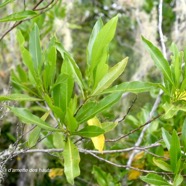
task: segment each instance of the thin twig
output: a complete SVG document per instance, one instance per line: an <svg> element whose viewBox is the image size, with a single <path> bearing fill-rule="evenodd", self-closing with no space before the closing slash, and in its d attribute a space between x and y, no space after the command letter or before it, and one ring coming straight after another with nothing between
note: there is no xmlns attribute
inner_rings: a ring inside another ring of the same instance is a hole
<svg viewBox="0 0 186 186"><path fill-rule="evenodd" d="M123 149L113 150L105 150L102 152L101 152L94 150L90 150L86 149L78 148L79 152L86 154L88 153L101 154L113 154L118 153L129 152L134 150L145 151L145 150L153 148L162 145L158 142L155 143L145 147L132 147ZM2 151L0 155L1 159L3 159L11 155L11 158L13 158L21 154L36 153L50 153L59 152L63 152L63 149L23 149L19 150L16 150L12 155L12 152L4 151L4 154Z"/></svg>
<svg viewBox="0 0 186 186"><path fill-rule="evenodd" d="M166 58L167 54L166 56L166 50L163 37L162 26L162 12L163 0L160 0L159 3L159 8L158 6L159 13L158 11L159 16L159 20L158 29L160 37L161 44L164 57ZM159 104L161 100L161 96L163 93L162 89L161 91L160 89L157 99L155 101L151 111L149 115L148 121L150 119L151 119ZM146 131L150 125L150 123L144 127L136 143L135 144L136 147L140 145L143 139L144 135ZM127 164L129 167L132 163L134 157L137 152L138 154L138 151L136 150L132 152L128 160Z"/></svg>
<svg viewBox="0 0 186 186"><path fill-rule="evenodd" d="M161 116L163 113L159 115L146 122L146 123L133 130L132 130L128 133L119 137L120 138L112 139L107 139L106 142L115 142L120 140L134 133L147 125Z"/></svg>
<svg viewBox="0 0 186 186"><path fill-rule="evenodd" d="M164 35L162 29L162 22L163 18L162 14L163 0L161 0L159 1L158 12L159 17L158 22L158 28L160 39L160 41L162 49L163 54L166 59L167 59L166 47L165 46L164 39Z"/></svg>
<svg viewBox="0 0 186 186"><path fill-rule="evenodd" d="M11 27L0 37L0 41L10 32L15 28L21 24L22 23L28 20L32 19L33 18L28 18L30 19L26 19L21 21L15 22L15 24ZM35 9L35 11L40 10L36 8L45 0L41 0L32 8L33 12ZM46 8L51 5L54 1L52 0L46 7L45 5ZM55 1L57 2L58 0ZM33 19L34 17L35 17L34 15Z"/></svg>
<svg viewBox="0 0 186 186"><path fill-rule="evenodd" d="M134 100L133 100L131 105L128 109L126 114L124 115L122 119L118 119L115 121L119 120L117 121L120 122L124 121L126 117L130 112L135 103L137 99L137 94Z"/></svg>
<svg viewBox="0 0 186 186"><path fill-rule="evenodd" d="M123 165L112 162L101 157L96 155L96 154L90 152L88 153L101 161L103 161L116 167L122 168L131 169L141 172L148 173L154 173L156 174L169 175L167 174L172 175L173 173L162 172L158 172L150 170L145 170L141 169L131 166L127 165Z"/></svg>

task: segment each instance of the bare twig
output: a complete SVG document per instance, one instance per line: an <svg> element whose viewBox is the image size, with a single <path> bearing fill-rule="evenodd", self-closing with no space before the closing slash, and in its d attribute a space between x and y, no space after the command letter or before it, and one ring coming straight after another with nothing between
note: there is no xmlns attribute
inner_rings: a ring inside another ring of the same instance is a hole
<svg viewBox="0 0 186 186"><path fill-rule="evenodd" d="M120 140L136 132L136 131L140 131L139 130L147 125L161 116L163 113L151 119L144 124L133 130L132 130L128 133L119 137L120 138L112 139L107 139L106 142L115 142Z"/></svg>
<svg viewBox="0 0 186 186"><path fill-rule="evenodd" d="M30 19L26 19L21 21L15 22L15 24L11 27L0 37L0 41L10 32L15 28L21 24L22 23L31 19L30 17ZM42 10L45 8L43 8L37 9L37 7L45 0L41 0L31 9L36 11L39 10L43 9ZM49 4L44 7L46 7L45 10L48 6L49 7L54 1L52 0ZM58 0L56 0L57 3Z"/></svg>
<svg viewBox="0 0 186 186"><path fill-rule="evenodd" d="M158 11L159 16L159 20L158 29L160 37L161 44L164 57L167 58L165 45L164 42L162 28L162 12L163 0L160 0L159 3L159 8L158 6L159 13ZM164 91L160 90L157 98L155 101L151 111L149 115L149 119L147 120L151 119L159 104L161 99L161 96L163 92ZM144 127L136 143L135 144L136 147L140 145L143 139L144 135L146 131L150 125L150 123ZM132 163L134 157L136 153L138 153L137 149L136 151L135 149L131 154L128 160L127 164L129 167Z"/></svg>
<svg viewBox="0 0 186 186"><path fill-rule="evenodd" d="M94 150L90 150L86 149L78 148L79 152L86 154L88 153L101 154L113 154L118 153L129 152L134 150L145 151L145 150L153 148L162 145L158 142L155 143L145 147L132 147L123 149L113 150L106 150L102 152L101 152ZM17 150L13 152L13 153L9 151L5 151L0 153L0 158L3 159L4 159L10 156L11 154L11 158L13 158L21 154L36 153L48 153L59 152L63 152L63 149L24 149L18 150L17 148Z"/></svg>
<svg viewBox="0 0 186 186"><path fill-rule="evenodd" d="M119 117L116 121L120 122L124 121L126 117L130 112L135 103L137 99L137 94L134 100L133 99L131 106L128 108L127 113L123 116L124 117L120 119Z"/></svg>
<svg viewBox="0 0 186 186"><path fill-rule="evenodd" d="M148 173L154 173L156 174L169 175L167 174L172 175L173 173L162 172L158 172L150 170L145 170L141 169L131 166L127 165L123 165L112 162L101 157L96 155L96 154L90 152L88 153L101 161L103 161L116 167L122 168L131 169L141 172Z"/></svg>
<svg viewBox="0 0 186 186"><path fill-rule="evenodd" d="M166 59L167 59L166 47L165 46L164 37L162 29L162 22L163 18L162 14L163 0L161 0L159 1L158 12L159 17L158 24L158 28L160 39L160 41L162 49L163 54Z"/></svg>

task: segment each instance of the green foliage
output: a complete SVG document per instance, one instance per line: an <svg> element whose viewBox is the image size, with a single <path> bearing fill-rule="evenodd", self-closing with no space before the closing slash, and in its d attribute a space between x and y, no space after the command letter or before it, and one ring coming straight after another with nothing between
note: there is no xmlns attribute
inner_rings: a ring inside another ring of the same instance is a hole
<svg viewBox="0 0 186 186"><path fill-rule="evenodd" d="M29 10L26 10L19 12L11 14L11 15L4 17L6 18L1 18L0 21L1 22L17 21L21 21L25 19L28 19L33 18L33 17L38 15L37 12ZM4 4L3 6L5 6Z"/></svg>
<svg viewBox="0 0 186 186"><path fill-rule="evenodd" d="M158 186L170 186L170 185L163 177L156 174L150 173L149 174L145 176L141 176L140 178L145 182L149 184L155 185Z"/></svg>
<svg viewBox="0 0 186 186"><path fill-rule="evenodd" d="M94 165L92 173L94 176L98 184L102 186L119 186L122 184L117 183L115 179L113 179L115 178L110 175L112 174L107 173L100 168L101 167L95 166Z"/></svg>
<svg viewBox="0 0 186 186"><path fill-rule="evenodd" d="M64 152L63 150L64 162L64 171L66 175L66 177L69 183L73 185L74 185L74 178L80 175L79 163L80 161L79 152L76 146L72 143L70 139L68 137L66 144L65 142Z"/></svg>
<svg viewBox="0 0 186 186"><path fill-rule="evenodd" d="M10 107L10 110L25 124L31 124L36 126L29 135L28 146L32 147L36 145L40 135L45 136L47 131L54 131L52 140L47 139L50 144L53 143L54 148L64 148L63 156L64 160L64 170L67 180L70 184L74 184L74 178L80 174L79 164L80 160L79 155L79 151L75 144L75 136L90 138L98 136L113 130L117 126L117 122L106 121L97 126L89 126L85 123L90 119L101 114L119 101L123 92L132 92L136 93L149 91L151 87L158 88L158 85L152 83L132 82L123 83L113 87L112 85L124 71L127 64L128 58L126 58L112 67L109 67L108 61L109 51L109 45L115 34L118 17L118 15L110 20L104 25L101 19L96 22L91 35L87 49L87 64L86 77L83 77L82 72L69 52L67 52L61 44L53 37L48 44L48 48L44 51L40 42L40 35L38 26L34 24L29 36L28 50L26 46L26 41L20 30L17 31L17 37L22 57L23 62L28 71L28 76L22 66L17 66L17 71L12 73L12 82L23 94L17 93L0 97L0 101L6 101L10 100L17 101L40 101L41 106L46 104L48 112L42 113L45 114L41 118L27 108ZM50 112L50 119L55 119L58 125L54 126L45 121ZM57 51L61 55L62 61L59 69L57 61Z"/></svg>
<svg viewBox="0 0 186 186"><path fill-rule="evenodd" d="M115 133L114 129L118 126L122 133L132 135L124 143L112 145L106 143L106 148L113 150L131 146L131 143L138 138L142 123L147 121L149 113L148 106L136 118L133 116L128 116L126 125L119 126L119 122L110 119L106 112L111 110L121 99L123 93L132 93L136 94L145 92L158 91L162 88L163 94L158 112L164 110L160 119L149 128L149 133L143 142L148 145L161 139L161 127L163 140L158 150L153 150L148 154L137 155L134 159L132 165L140 170L147 167L155 167L155 171L165 171L163 175L167 173L171 173L169 177L163 176L158 174L152 173L140 177L142 181L154 185L180 185L183 181L182 175L184 167L181 163L186 147L185 135L186 133L186 122L182 117L180 121L174 121L174 117L179 111L185 112L186 90L186 64L186 52L180 52L174 43L171 47L172 55L170 64L164 57L160 50L149 41L142 36L142 39L163 79L160 83L136 81L130 82L117 81L120 76L124 73L128 61L128 57L111 66L109 63L109 47L115 35L118 19L117 15L104 24L102 20L98 19L94 26L88 43L86 57L87 60L85 72L80 68L71 53L66 50L56 37L52 37L45 48L41 41L39 28L42 24L33 22L29 34L29 38L20 30L17 31L17 40L19 44L23 64L17 66L15 71L12 71L11 77L11 81L14 88L12 94L0 96L0 102L13 101L21 102L19 106L9 106L10 111L24 123L35 127L29 134L27 146L31 148L37 145L37 143L41 136L46 138L45 143L47 148L63 149L63 153L57 153L59 163L63 166L67 182L74 186L74 179L80 175L80 160L82 161L78 144L79 140L84 148L93 149L89 142L90 138L101 139L100 143L104 143L106 133L111 132ZM111 174L112 170L108 173L98 166L94 166L92 173L95 179L99 185L120 185L121 177L126 172L118 171L118 177L116 178ZM0 20L1 21L17 21L26 19L36 15L34 11L25 11L10 15ZM128 155L117 155L114 157L102 154L107 162L113 160L114 162L124 164ZM179 133L174 129L171 135L169 132L174 122L180 124L174 128L180 127L182 132L180 137ZM167 148L169 155L168 160L162 156L164 151L163 147ZM30 104L36 104L39 109L35 111L32 106L24 103L31 102ZM133 170L133 176L138 178L140 174L138 170ZM152 155L157 153L161 158L152 158ZM0 6L2 7L12 1L5 1ZM88 121L93 118L92 125L87 125ZM149 7L153 3L149 0ZM49 137L48 132L53 132ZM167 120L171 122L166 125ZM145 165L144 158L147 162ZM94 144L98 144L97 140Z"/></svg>

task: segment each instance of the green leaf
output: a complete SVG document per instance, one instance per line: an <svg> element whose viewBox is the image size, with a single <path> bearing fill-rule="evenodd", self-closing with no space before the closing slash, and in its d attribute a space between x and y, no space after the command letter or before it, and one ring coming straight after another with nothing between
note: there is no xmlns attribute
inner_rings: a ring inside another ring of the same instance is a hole
<svg viewBox="0 0 186 186"><path fill-rule="evenodd" d="M109 69L108 73L101 79L96 88L93 92L92 95L95 95L101 93L101 92L109 87L123 72L124 71L127 64L128 58L123 59L121 62L120 62L116 64L116 65Z"/></svg>
<svg viewBox="0 0 186 186"><path fill-rule="evenodd" d="M88 119L92 118L97 114L103 111L108 108L109 108L117 102L118 102L121 97L122 94L120 93L114 93L116 94L111 94L105 97L97 103L95 102L88 102L83 105L78 112L76 116L77 121L80 123L81 123L88 120Z"/></svg>
<svg viewBox="0 0 186 186"><path fill-rule="evenodd" d="M29 41L29 51L32 57L33 63L34 63L34 67L37 72L40 72L42 65L42 53L40 43L39 29L37 25L35 24L33 29L30 34Z"/></svg>
<svg viewBox="0 0 186 186"><path fill-rule="evenodd" d="M103 171L100 167L94 165L92 173L100 186L108 186L107 175L107 173Z"/></svg>
<svg viewBox="0 0 186 186"><path fill-rule="evenodd" d="M106 133L112 131L118 124L118 122L103 122L105 123L101 123L101 125L103 129L105 132Z"/></svg>
<svg viewBox="0 0 186 186"><path fill-rule="evenodd" d="M31 132L29 135L28 142L28 147L32 147L35 146L39 138L41 132L41 128L38 126L36 126Z"/></svg>
<svg viewBox="0 0 186 186"><path fill-rule="evenodd" d="M29 75L33 77L30 78L36 82L33 83L37 84L38 82L38 75L37 75L35 70L34 68L34 64L31 56L28 50L24 48L25 39L24 38L20 30L18 30L17 33L17 40L18 40L21 53L23 61L23 62L27 67L28 68L30 73L32 73Z"/></svg>
<svg viewBox="0 0 186 186"><path fill-rule="evenodd" d="M161 169L165 171L171 172L172 171L170 165L164 161L160 159L153 158L153 160L154 164L160 168Z"/></svg>
<svg viewBox="0 0 186 186"><path fill-rule="evenodd" d="M25 39L22 34L20 30L17 30L16 33L16 38L18 42L20 47L24 46L22 47L24 47L25 41Z"/></svg>
<svg viewBox="0 0 186 186"><path fill-rule="evenodd" d="M0 22L4 22L15 21L20 21L25 19L29 19L37 15L37 13L33 11L29 10L25 10L20 12L14 13L5 17L1 19L0 18Z"/></svg>
<svg viewBox="0 0 186 186"><path fill-rule="evenodd" d="M53 94L54 104L62 109L64 113L65 113L71 99L72 94L73 92L74 82L72 78L68 75L64 74L60 74L60 75L56 81L53 87Z"/></svg>
<svg viewBox="0 0 186 186"><path fill-rule="evenodd" d="M179 110L179 106L178 108L177 106L166 102L163 106L164 111L165 109L165 114L163 116L164 119L169 119L174 117L180 109Z"/></svg>
<svg viewBox="0 0 186 186"><path fill-rule="evenodd" d="M65 116L65 124L67 128L70 132L74 132L78 127L78 124L74 116L73 115L72 111L70 111L72 110L68 108Z"/></svg>
<svg viewBox="0 0 186 186"><path fill-rule="evenodd" d="M186 150L186 119L184 119L182 130L181 138L184 148L185 152Z"/></svg>
<svg viewBox="0 0 186 186"><path fill-rule="evenodd" d="M180 54L177 47L174 43L172 43L171 48L171 50L173 54L174 55L170 57L172 57L172 73L174 76L176 87L179 88L181 79L182 65L182 61L183 55L180 51Z"/></svg>
<svg viewBox="0 0 186 186"><path fill-rule="evenodd" d="M180 166L181 151L179 138L176 131L174 130L173 129L172 140L171 138L170 153L170 161L172 169L172 170L175 174L178 173Z"/></svg>
<svg viewBox="0 0 186 186"><path fill-rule="evenodd" d="M143 37L142 38L143 42L144 42L146 47L148 51L151 55L152 59L153 59L155 64L160 71L161 71L164 76L164 78L166 78L172 85L174 84L172 78L170 67L168 62L164 57L160 50L149 41Z"/></svg>
<svg viewBox="0 0 186 186"><path fill-rule="evenodd" d="M33 147L35 146L38 141L39 138L41 133L41 128L39 126L35 126L35 127L31 132L29 135L28 142L28 147L32 148ZM48 112L47 112L40 118L44 121L45 121L50 113Z"/></svg>
<svg viewBox="0 0 186 186"><path fill-rule="evenodd" d="M181 174L177 174L174 179L173 185L176 186L180 186L180 185L183 181L183 176Z"/></svg>
<svg viewBox="0 0 186 186"><path fill-rule="evenodd" d="M94 85L92 89L93 90L97 87L99 83L107 74L109 69L109 65L105 63L99 63L95 69L93 73L94 79L93 83L94 82L93 86Z"/></svg>
<svg viewBox="0 0 186 186"><path fill-rule="evenodd" d="M92 47L92 51L89 51L90 54L92 54L88 56L89 62L88 60L89 68L88 70L89 74L89 80L92 84L94 88L97 86L97 85L107 72L108 68L107 61L109 53L108 55L108 53L109 45L114 36L117 24L118 18L118 16L116 16L113 18L104 25L99 31L99 32L96 37L94 43Z"/></svg>
<svg viewBox="0 0 186 186"><path fill-rule="evenodd" d="M53 85L55 76L56 74L56 57L57 53L55 48L52 44L52 47L51 45L47 51L46 56L46 61L45 66L43 72L43 81L45 89L48 90L49 87Z"/></svg>
<svg viewBox="0 0 186 186"><path fill-rule="evenodd" d="M147 92L155 88L160 88L161 86L160 84L147 82L134 81L132 82L125 82L108 89L107 89L100 94L113 93L122 93L126 92L137 93Z"/></svg>
<svg viewBox="0 0 186 186"><path fill-rule="evenodd" d="M6 101L10 100L13 101L41 101L41 99L37 98L31 97L25 94L10 94L8 95L0 95L0 101Z"/></svg>
<svg viewBox="0 0 186 186"><path fill-rule="evenodd" d="M14 1L15 0L6 0L0 4L0 8L2 8L8 4Z"/></svg>
<svg viewBox="0 0 186 186"><path fill-rule="evenodd" d="M98 34L103 26L103 22L102 22L101 18L99 19L98 20L94 26L92 32L90 36L89 42L87 48L87 62L89 66L90 64L91 57L92 55L92 51L93 45Z"/></svg>
<svg viewBox="0 0 186 186"><path fill-rule="evenodd" d="M74 135L77 135L88 138L95 137L105 133L105 131L101 128L97 126L87 126L85 127L79 131L71 133Z"/></svg>
<svg viewBox="0 0 186 186"><path fill-rule="evenodd" d="M70 184L74 185L74 178L80 175L80 171L79 166L80 159L79 152L76 146L71 142L70 138L69 137L66 143L65 142L64 152L63 150L64 164L64 170L67 180Z"/></svg>
<svg viewBox="0 0 186 186"><path fill-rule="evenodd" d="M44 97L44 99L49 107L53 112L55 116L55 117L59 118L61 122L65 122L64 121L65 114L60 107L56 106L53 105L53 101L52 101L51 97L48 96L48 94L45 94Z"/></svg>
<svg viewBox="0 0 186 186"><path fill-rule="evenodd" d="M93 45L91 54L92 54L90 58L90 67L93 72L94 68L100 63L101 60L101 63L105 63L106 61L106 59L102 59L102 56L103 58L105 50L107 53L108 46L112 39L113 39L115 32L117 24L118 18L118 16L116 16L113 18L103 26L97 35L97 36ZM105 57L107 58L107 54Z"/></svg>
<svg viewBox="0 0 186 186"><path fill-rule="evenodd" d="M59 129L55 129L57 128L52 127L47 123L43 121L43 120L38 117L34 115L28 110L24 108L21 108L9 107L12 112L24 123L27 124L34 124L38 126L43 129L50 131L62 131Z"/></svg>
<svg viewBox="0 0 186 186"><path fill-rule="evenodd" d="M59 149L64 148L65 144L64 134L61 132L55 132L52 134L53 138L53 144L55 147L55 148Z"/></svg>
<svg viewBox="0 0 186 186"><path fill-rule="evenodd" d="M80 70L78 66L74 60L68 52L66 51L65 50L61 45L61 44L56 42L56 48L60 53L62 57L64 60L61 71L61 73L68 74L68 75L73 77L75 82L77 82L78 85L80 89L83 96L84 96L83 85L82 75Z"/></svg>
<svg viewBox="0 0 186 186"><path fill-rule="evenodd" d="M158 186L170 186L170 184L161 176L156 174L150 173L145 176L140 176L140 179L149 184L152 184Z"/></svg>
<svg viewBox="0 0 186 186"><path fill-rule="evenodd" d="M166 146L168 150L170 150L170 146L172 137L171 136L168 132L169 131L166 131L163 127L162 129L162 136Z"/></svg>

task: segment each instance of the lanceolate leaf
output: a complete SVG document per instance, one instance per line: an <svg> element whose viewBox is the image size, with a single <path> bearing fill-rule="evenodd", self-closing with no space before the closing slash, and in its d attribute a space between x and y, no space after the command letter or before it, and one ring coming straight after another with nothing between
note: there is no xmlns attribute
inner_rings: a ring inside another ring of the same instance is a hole
<svg viewBox="0 0 186 186"><path fill-rule="evenodd" d="M31 97L25 94L10 94L8 95L0 95L0 101L5 101L9 100L16 101L41 101L41 99L37 98Z"/></svg>
<svg viewBox="0 0 186 186"><path fill-rule="evenodd" d="M28 142L28 146L31 147L35 146L40 136L41 132L41 127L37 126L31 131L31 133L29 135ZM49 115L51 113L49 111L45 113L41 118L44 122L45 121Z"/></svg>
<svg viewBox="0 0 186 186"><path fill-rule="evenodd" d="M65 50L61 45L61 44L56 42L56 48L60 53L62 57L64 60L61 71L61 73L64 73L69 75L72 76L79 86L80 89L83 96L84 96L83 87L82 75L80 70L78 66L74 60L68 52L66 51Z"/></svg>
<svg viewBox="0 0 186 186"><path fill-rule="evenodd" d="M142 178L140 179L147 183L151 185L152 183L152 185L161 186L170 186L170 185L165 179L164 180L162 176L156 174L150 173L148 175L139 177Z"/></svg>
<svg viewBox="0 0 186 186"><path fill-rule="evenodd" d="M102 59L103 54L107 49L109 44L113 38L115 33L117 23L118 19L118 16L116 16L113 18L106 24L102 27L95 40L94 44L92 48L92 54L90 62L90 67L92 71L100 62L101 57ZM107 61L105 61L106 59L105 59L100 63L104 63ZM107 58L107 56L105 57Z"/></svg>
<svg viewBox="0 0 186 186"><path fill-rule="evenodd" d="M27 109L21 108L10 107L10 109L20 120L26 124L34 124L38 126L43 129L50 131L62 131L59 129L55 129L57 128L52 127L47 123L40 118L35 115L34 115L29 111Z"/></svg>
<svg viewBox="0 0 186 186"><path fill-rule="evenodd" d="M90 66L90 60L92 56L92 48L96 38L100 30L103 26L103 23L101 19L98 19L98 20L94 26L94 27L91 34L88 45L87 50L87 62Z"/></svg>
<svg viewBox="0 0 186 186"><path fill-rule="evenodd" d="M184 179L182 175L181 174L177 174L174 179L173 185L176 186L180 186Z"/></svg>
<svg viewBox="0 0 186 186"><path fill-rule="evenodd" d="M170 165L164 161L160 159L157 159L153 158L153 160L154 164L160 168L161 169L165 171L171 172L172 171Z"/></svg>
<svg viewBox="0 0 186 186"><path fill-rule="evenodd" d="M181 77L182 67L181 67L182 65L183 53L178 51L178 50L177 46L173 43L171 46L171 50L173 54L172 59L172 64L171 62L172 66L171 64L172 70L171 68L172 72L172 73L174 76L175 83L177 88L179 88L180 84Z"/></svg>
<svg viewBox="0 0 186 186"><path fill-rule="evenodd" d="M49 87L53 85L55 74L56 76L56 57L57 53L55 48L54 46L50 46L46 54L46 62L43 72L43 82L46 90L48 90Z"/></svg>
<svg viewBox="0 0 186 186"><path fill-rule="evenodd" d="M25 39L24 38L21 32L22 31L17 31L17 39L19 43L21 53L23 61L23 62L27 67L29 71L30 72L32 77L30 78L34 80L37 85L38 82L38 75L35 70L34 67L34 63L30 54L28 50L24 48Z"/></svg>
<svg viewBox="0 0 186 186"><path fill-rule="evenodd" d="M173 84L173 83L170 67L167 60L164 57L160 50L149 41L143 37L142 38L143 42L144 42L146 47L148 51L151 55L152 59L153 59L155 64L159 69L167 80L172 84Z"/></svg>
<svg viewBox="0 0 186 186"><path fill-rule="evenodd" d="M172 170L174 173L178 173L180 165L181 151L179 139L176 131L174 129L173 131L170 147L170 159Z"/></svg>
<svg viewBox="0 0 186 186"><path fill-rule="evenodd" d="M34 64L35 70L39 72L41 68L42 64L42 55L40 43L39 29L37 25L35 24L33 29L30 34L29 43L29 51L32 57Z"/></svg>
<svg viewBox="0 0 186 186"><path fill-rule="evenodd" d="M95 95L100 93L107 88L122 74L125 69L128 59L129 58L125 58L125 59L118 63L116 65L109 69L108 73L104 76L98 84L98 85L94 91L93 91L92 95Z"/></svg>
<svg viewBox="0 0 186 186"><path fill-rule="evenodd" d="M168 150L170 150L170 146L172 137L171 136L168 132L168 131L163 128L162 129L162 136L166 146Z"/></svg>
<svg viewBox="0 0 186 186"><path fill-rule="evenodd" d="M80 130L80 131L75 132L71 133L74 135L78 135L84 137L90 138L98 136L104 133L105 131L101 128L97 126L86 126L86 127Z"/></svg>
<svg viewBox="0 0 186 186"><path fill-rule="evenodd" d="M88 120L88 119L92 118L97 114L110 107L116 103L121 97L122 94L120 93L114 93L116 94L111 94L107 96L98 102L99 103L93 102L89 102L85 103L78 112L76 116L76 118L79 122L80 123L81 123Z"/></svg>
<svg viewBox="0 0 186 186"><path fill-rule="evenodd" d="M20 12L14 13L5 17L1 19L0 18L0 22L5 22L14 21L18 21L23 20L27 18L27 19L30 18L31 18L37 15L37 13L33 11L29 10L25 10Z"/></svg>
<svg viewBox="0 0 186 186"><path fill-rule="evenodd" d="M74 185L74 178L80 175L80 171L79 166L80 159L79 152L76 146L71 142L70 138L69 137L66 143L65 142L64 152L63 150L64 164L64 170L67 180L70 184Z"/></svg>
<svg viewBox="0 0 186 186"><path fill-rule="evenodd" d="M60 107L63 111L64 112L66 112L66 110L70 101L72 95L74 84L74 82L72 78L71 77L71 76L64 74L60 74L60 76L58 76L58 78L55 83L53 87L53 95L54 103L55 105Z"/></svg>
<svg viewBox="0 0 186 186"><path fill-rule="evenodd" d="M39 126L36 126L31 132L29 136L28 142L28 146L31 147L32 147L36 144L38 140L40 135L41 129Z"/></svg>
<svg viewBox="0 0 186 186"><path fill-rule="evenodd" d="M65 119L65 124L67 128L70 132L74 132L78 127L78 124L74 116L73 115L72 111L70 111L72 110L68 108L66 112Z"/></svg>
<svg viewBox="0 0 186 186"><path fill-rule="evenodd" d="M147 92L155 88L161 88L159 87L163 88L162 87L160 84L147 82L134 81L132 82L125 82L108 89L107 89L100 93L102 94L111 93L122 93L127 92L136 93Z"/></svg>

